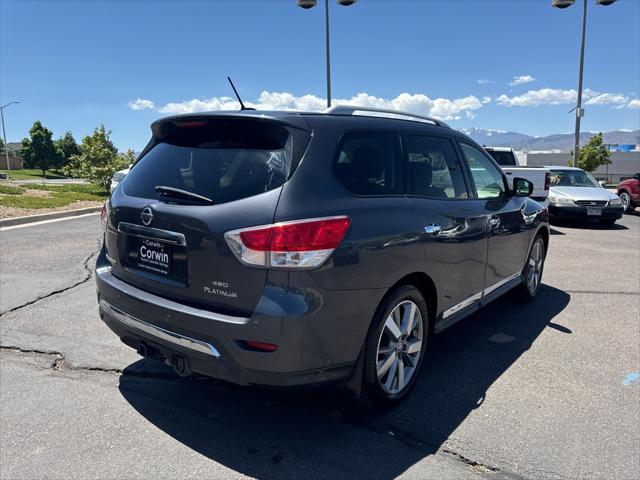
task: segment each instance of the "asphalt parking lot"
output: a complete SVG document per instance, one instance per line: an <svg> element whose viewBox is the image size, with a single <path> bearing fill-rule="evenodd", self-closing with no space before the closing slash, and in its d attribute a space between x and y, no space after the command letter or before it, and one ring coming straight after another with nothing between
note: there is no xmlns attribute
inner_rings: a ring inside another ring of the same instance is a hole
<svg viewBox="0 0 640 480"><path fill-rule="evenodd" d="M7 478L371 478L595 478L637 479L640 463L640 212L625 216L615 227L554 226L542 290L534 303L524 305L507 296L433 339L415 389L403 404L391 412L375 415L356 410L334 389L286 393L234 387L209 380L177 378L170 369L141 357L120 342L98 318L92 269L101 234L98 215L0 231L0 478Z"/></svg>

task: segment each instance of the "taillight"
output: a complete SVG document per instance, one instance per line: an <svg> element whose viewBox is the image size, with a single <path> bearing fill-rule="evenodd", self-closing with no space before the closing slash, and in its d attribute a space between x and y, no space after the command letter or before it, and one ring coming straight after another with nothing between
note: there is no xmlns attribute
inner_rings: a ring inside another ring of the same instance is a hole
<svg viewBox="0 0 640 480"><path fill-rule="evenodd" d="M263 226L244 228L224 233L227 243L234 254L242 263L254 266L284 268L312 268L320 266L333 252L339 245L343 239L350 225L350 219L345 216L331 217L292 221Z"/></svg>
<svg viewBox="0 0 640 480"><path fill-rule="evenodd" d="M545 172L545 176L544 189L546 191L548 191L550 187L550 172Z"/></svg>

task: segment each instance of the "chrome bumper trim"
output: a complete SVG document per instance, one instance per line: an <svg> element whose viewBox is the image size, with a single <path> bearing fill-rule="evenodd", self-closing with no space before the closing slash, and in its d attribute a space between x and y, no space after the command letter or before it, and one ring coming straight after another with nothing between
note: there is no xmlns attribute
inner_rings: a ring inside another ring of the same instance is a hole
<svg viewBox="0 0 640 480"><path fill-rule="evenodd" d="M220 355L216 348L206 342L181 335L145 322L122 311L113 306L104 300L100 300L99 308L106 314L123 324L148 334L154 337L182 347L219 358Z"/></svg>
<svg viewBox="0 0 640 480"><path fill-rule="evenodd" d="M122 281L114 276L111 272L111 268L107 266L96 269L96 274L99 279L113 288L140 301L152 304L162 308L174 311L182 314L194 316L210 320L241 325L247 324L250 318L230 316L184 305L147 292Z"/></svg>

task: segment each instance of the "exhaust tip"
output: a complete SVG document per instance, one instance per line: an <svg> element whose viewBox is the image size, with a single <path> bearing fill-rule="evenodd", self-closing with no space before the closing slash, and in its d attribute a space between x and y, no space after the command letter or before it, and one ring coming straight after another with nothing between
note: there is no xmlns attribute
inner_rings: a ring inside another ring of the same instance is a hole
<svg viewBox="0 0 640 480"><path fill-rule="evenodd" d="M181 377L187 377L191 375L191 372L188 359L182 355L174 354L172 358L172 364L173 368L177 375Z"/></svg>

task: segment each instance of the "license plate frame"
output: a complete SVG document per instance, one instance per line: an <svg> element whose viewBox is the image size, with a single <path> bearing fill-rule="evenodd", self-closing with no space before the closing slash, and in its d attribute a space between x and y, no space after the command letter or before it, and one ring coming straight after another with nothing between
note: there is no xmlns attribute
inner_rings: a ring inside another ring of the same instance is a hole
<svg viewBox="0 0 640 480"><path fill-rule="evenodd" d="M173 252L172 245L153 239L138 238L136 243L137 247L137 267L160 275L167 276L171 274L173 259Z"/></svg>
<svg viewBox="0 0 640 480"><path fill-rule="evenodd" d="M589 207L588 209L587 207L587 215L590 216L601 216L602 214L602 208L593 208Z"/></svg>

